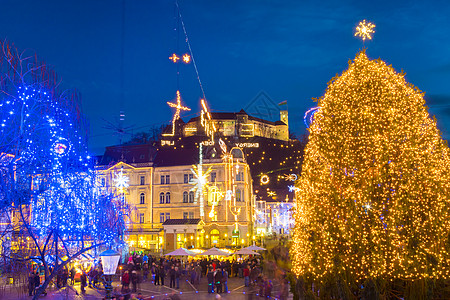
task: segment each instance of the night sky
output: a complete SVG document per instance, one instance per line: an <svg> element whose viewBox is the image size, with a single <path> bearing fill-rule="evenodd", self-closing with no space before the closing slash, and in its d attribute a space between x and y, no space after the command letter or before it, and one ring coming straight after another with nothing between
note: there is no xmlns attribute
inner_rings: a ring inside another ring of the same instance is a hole
<svg viewBox="0 0 450 300"><path fill-rule="evenodd" d="M374 39L365 43L369 58L381 58L398 71L405 70L407 81L424 91L431 114L435 116L445 139L450 139L450 5L448 1L300 1L296 0L274 1L216 1L178 0L207 100L212 111L238 111L248 105L262 90L276 103L288 100L290 129L298 135L306 132L303 122L304 112L315 105L312 99L323 95L330 79L347 68L348 63L363 46L362 41L352 36L359 21L366 19L376 24ZM103 119L113 122L118 116L121 104L121 52L123 46L124 56L124 108L126 115L125 126L133 126L134 133L170 122L174 111L165 103L175 98L177 87L176 66L167 58L174 52L184 54L187 50L183 32L174 30L177 24L174 1L126 1L124 39L122 44L122 0L88 1L2 0L0 11L0 37L13 43L20 49L35 52L61 76L63 89L75 88L81 93L84 113L91 125L90 148L96 154L102 153L104 147L118 142L112 131L105 130L106 123ZM185 121L198 114L202 95L193 65L180 65L179 85L183 101L193 111L181 114Z"/></svg>

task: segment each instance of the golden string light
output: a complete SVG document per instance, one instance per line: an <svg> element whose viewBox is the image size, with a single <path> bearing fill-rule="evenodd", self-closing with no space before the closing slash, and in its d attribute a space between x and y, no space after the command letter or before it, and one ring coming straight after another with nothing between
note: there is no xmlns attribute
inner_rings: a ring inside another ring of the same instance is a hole
<svg viewBox="0 0 450 300"><path fill-rule="evenodd" d="M354 36L358 36L364 41L367 39L371 40L372 38L372 34L375 33L374 27L375 28L376 27L375 24L368 22L366 24L366 20L364 20L360 22L356 28L356 31Z"/></svg>
<svg viewBox="0 0 450 300"><path fill-rule="evenodd" d="M176 109L175 113L172 119L172 133L170 134L163 134L165 135L169 135L174 136L175 132L175 128L176 122L180 117L180 112L183 111L190 111L191 109L185 106L182 106L181 103L181 98L180 91L177 91L176 94L176 103L168 102L167 103L169 106Z"/></svg>

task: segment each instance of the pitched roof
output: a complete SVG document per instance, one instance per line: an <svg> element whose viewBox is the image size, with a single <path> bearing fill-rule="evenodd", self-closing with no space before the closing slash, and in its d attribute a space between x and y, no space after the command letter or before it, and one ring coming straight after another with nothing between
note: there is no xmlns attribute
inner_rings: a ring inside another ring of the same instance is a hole
<svg viewBox="0 0 450 300"><path fill-rule="evenodd" d="M152 162L155 157L157 152L157 148L152 144L139 144L137 145L118 145L106 147L104 155L99 158L99 165L107 165L111 163L122 161L129 164L136 163L143 163Z"/></svg>
<svg viewBox="0 0 450 300"><path fill-rule="evenodd" d="M197 225L200 223L201 219L168 219L161 225Z"/></svg>

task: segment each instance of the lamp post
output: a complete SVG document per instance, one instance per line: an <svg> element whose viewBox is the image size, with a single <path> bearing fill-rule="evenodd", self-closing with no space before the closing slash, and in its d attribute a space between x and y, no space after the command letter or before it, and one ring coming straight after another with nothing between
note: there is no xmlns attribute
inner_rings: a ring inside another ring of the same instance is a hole
<svg viewBox="0 0 450 300"><path fill-rule="evenodd" d="M111 250L106 250L102 252L99 256L101 257L102 261L103 268L103 272L106 277L106 282L105 286L106 294L106 299L112 299L111 295L112 287L112 275L115 275L118 264L120 257L120 253L110 249Z"/></svg>

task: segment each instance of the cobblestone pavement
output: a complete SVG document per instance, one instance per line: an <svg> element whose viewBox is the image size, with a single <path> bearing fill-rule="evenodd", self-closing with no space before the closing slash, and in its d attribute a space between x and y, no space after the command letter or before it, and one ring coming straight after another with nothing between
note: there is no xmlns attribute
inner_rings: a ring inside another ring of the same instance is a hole
<svg viewBox="0 0 450 300"><path fill-rule="evenodd" d="M208 293L208 286L205 278L202 278L199 285L193 285L185 279L180 279L180 289L170 288L168 279L163 286L156 286L151 282L144 282L138 285L137 292L141 292L145 300L164 300L176 294L182 300L193 300L214 299L218 298L238 300L249 299L260 299L257 288L252 288L244 287L244 279L234 277L228 279L228 286L229 292L218 295ZM103 288L96 289L88 287L84 296L80 291L80 284L76 283L75 285L57 290L48 290L47 296L41 296L41 299L58 300L66 299L70 300L93 299L102 299L106 296ZM30 299L33 298L24 293L23 288L6 287L2 294L0 294L0 299L5 300L17 300ZM274 299L278 298L279 284L274 282L272 297ZM120 287L119 282L115 280L112 287ZM288 299L292 299L291 293Z"/></svg>

